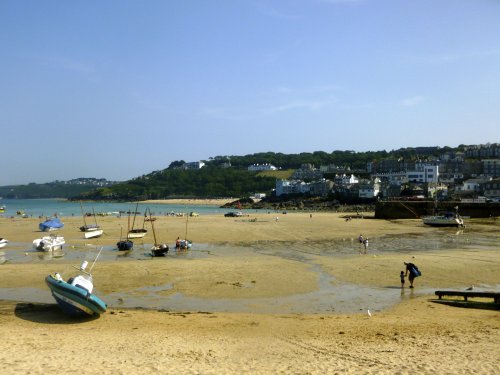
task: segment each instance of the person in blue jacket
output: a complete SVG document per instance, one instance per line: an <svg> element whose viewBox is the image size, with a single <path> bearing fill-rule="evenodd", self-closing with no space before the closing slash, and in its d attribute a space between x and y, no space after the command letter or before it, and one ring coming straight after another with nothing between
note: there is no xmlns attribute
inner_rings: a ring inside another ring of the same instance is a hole
<svg viewBox="0 0 500 375"><path fill-rule="evenodd" d="M406 266L406 269L405 276L408 276L408 279L410 283L410 287L408 288L414 288L413 284L414 278L420 276L420 271L419 271L417 266L412 263L403 262Z"/></svg>

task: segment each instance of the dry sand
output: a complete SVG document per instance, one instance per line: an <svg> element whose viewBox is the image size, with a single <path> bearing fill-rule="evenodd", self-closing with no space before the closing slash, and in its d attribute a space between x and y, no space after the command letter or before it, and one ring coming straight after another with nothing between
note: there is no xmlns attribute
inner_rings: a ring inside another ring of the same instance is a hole
<svg viewBox="0 0 500 375"><path fill-rule="evenodd" d="M479 248L402 253L386 252L381 247L367 255L359 255L354 244L352 254L315 258L316 265L335 277L335 281L385 288L392 294L398 286L398 274L404 260L413 259L425 273L416 282L416 295L387 310L346 314L325 313L307 314L268 314L189 311L153 311L113 308L97 319L83 321L66 318L55 305L4 301L0 303L0 357L3 373L11 374L66 373L126 374L145 373L232 374L248 373L263 374L386 373L391 374L436 373L441 374L500 373L500 315L497 309L467 308L433 302L432 291L441 288L463 289L470 284L499 286L500 253L496 250ZM137 287L172 283L173 289L168 292L209 299L281 298L318 289L317 275L306 264L284 257L247 254L243 256L232 256L150 261L133 260L129 262L99 261L93 273L98 292L127 291ZM284 251L292 244L312 249L312 256L333 241L354 241L360 233L376 239L385 234L401 236L439 231L433 228L425 228L416 220L392 221L357 219L347 222L338 214L324 213L291 213L284 215L265 212L242 218L225 218L221 215L190 218L188 237L196 243L229 244L272 248ZM44 276L54 271L54 264L50 261L35 263L7 263L0 266L0 288L29 287L44 289ZM36 231L38 219L0 219L0 236L15 242L30 242L41 234ZM155 222L158 240L171 243L185 232L186 218L160 217ZM120 224L126 226L126 218L103 217L98 220L107 234L97 241L99 245L113 245L120 236ZM81 218L64 218L65 226L62 232L68 242L85 245L79 230ZM498 238L499 223L495 220L471 221L467 230ZM57 267L72 267L72 262L62 259L57 261ZM236 287L241 284L253 286L248 288Z"/></svg>

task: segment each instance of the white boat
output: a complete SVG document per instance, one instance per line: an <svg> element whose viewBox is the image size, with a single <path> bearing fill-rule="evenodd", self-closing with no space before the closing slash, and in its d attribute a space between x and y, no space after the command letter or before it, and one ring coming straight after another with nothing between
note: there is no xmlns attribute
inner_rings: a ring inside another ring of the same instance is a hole
<svg viewBox="0 0 500 375"><path fill-rule="evenodd" d="M4 238L0 238L0 248L2 248L7 245L8 241L8 240Z"/></svg>
<svg viewBox="0 0 500 375"><path fill-rule="evenodd" d="M103 231L97 223L96 216L94 211L93 209L93 213L95 224L87 224L86 219L85 220L86 215L83 211L83 207L81 203L80 203L84 224L84 225L79 228L84 234L85 239L96 238L100 237L103 233Z"/></svg>
<svg viewBox="0 0 500 375"><path fill-rule="evenodd" d="M443 227L449 226L452 227L464 227L464 221L458 213L449 212L445 212L437 215L424 217L422 218L424 225Z"/></svg>
<svg viewBox="0 0 500 375"><path fill-rule="evenodd" d="M128 232L127 237L128 239L139 238L141 238L145 236L147 232L147 230L145 229L132 229Z"/></svg>
<svg viewBox="0 0 500 375"><path fill-rule="evenodd" d="M146 214L145 215L142 228L134 228L136 216L138 212L137 210L138 208L138 204L137 202L136 207L134 214L132 225L131 229L128 231L127 235L127 239L141 238L145 236L147 232L145 228Z"/></svg>
<svg viewBox="0 0 500 375"><path fill-rule="evenodd" d="M84 230L84 235L85 239L96 238L100 237L103 233L103 230L98 228L90 228L85 231Z"/></svg>
<svg viewBox="0 0 500 375"><path fill-rule="evenodd" d="M33 240L33 249L40 251L47 251L62 250L62 245L65 244L65 240L63 236L55 235L50 235L52 236L47 236L37 239Z"/></svg>

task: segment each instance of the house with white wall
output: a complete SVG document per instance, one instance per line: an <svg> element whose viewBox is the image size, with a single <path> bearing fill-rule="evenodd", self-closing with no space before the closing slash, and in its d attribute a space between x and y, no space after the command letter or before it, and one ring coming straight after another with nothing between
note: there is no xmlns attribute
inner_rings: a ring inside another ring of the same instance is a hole
<svg viewBox="0 0 500 375"><path fill-rule="evenodd" d="M414 170L406 171L407 180L408 182L427 183L438 183L439 179L439 166L435 165L431 165L424 163L417 163Z"/></svg>
<svg viewBox="0 0 500 375"><path fill-rule="evenodd" d="M266 163L264 164L253 164L247 167L248 171L262 171L277 170L278 168L271 164Z"/></svg>

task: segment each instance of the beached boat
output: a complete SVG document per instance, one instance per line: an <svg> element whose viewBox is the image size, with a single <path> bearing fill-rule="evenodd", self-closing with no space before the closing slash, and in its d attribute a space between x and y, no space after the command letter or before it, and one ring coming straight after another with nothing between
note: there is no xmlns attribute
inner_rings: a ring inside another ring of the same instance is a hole
<svg viewBox="0 0 500 375"><path fill-rule="evenodd" d="M65 225L60 221L60 219L56 217L47 220L39 224L39 227L40 231L44 231L43 232L56 230L61 228Z"/></svg>
<svg viewBox="0 0 500 375"><path fill-rule="evenodd" d="M91 271L99 254L98 254L88 273L85 269L89 263L85 260L79 269L79 273L75 276L70 278L65 282L59 273L48 275L45 279L46 283L51 290L52 294L62 311L71 316L88 316L99 315L105 312L107 308L106 303L93 293L94 286Z"/></svg>
<svg viewBox="0 0 500 375"><path fill-rule="evenodd" d="M65 240L63 236L55 235L51 235L49 236L45 236L41 238L33 240L33 249L40 251L50 251L61 250L63 245L65 244Z"/></svg>
<svg viewBox="0 0 500 375"><path fill-rule="evenodd" d="M180 240L179 238L179 240L175 242L176 247L181 250L185 250L190 249L193 244L191 241L187 240Z"/></svg>
<svg viewBox="0 0 500 375"><path fill-rule="evenodd" d="M146 216L144 219L142 228L134 228L136 216L139 212L137 210L138 204L136 204L136 209L134 213L134 216L131 229L128 231L127 236L128 239L137 238L141 238L145 236L147 232L147 230L143 227L145 226Z"/></svg>
<svg viewBox="0 0 500 375"><path fill-rule="evenodd" d="M103 233L103 230L98 228L94 228L96 229L89 229L84 232L84 235L85 239L96 238L100 237Z"/></svg>
<svg viewBox="0 0 500 375"><path fill-rule="evenodd" d="M443 213L439 213L438 215L430 216L423 217L422 220L425 225L443 227L449 226L450 227L464 227L464 222L458 213L448 212Z"/></svg>
<svg viewBox="0 0 500 375"><path fill-rule="evenodd" d="M151 249L150 252L151 256L156 257L164 256L168 253L169 249L168 245L164 243L162 244L157 243L156 233L155 231L154 224L155 218L151 218L151 213L149 210L149 220L151 223L153 234L154 240L154 244Z"/></svg>
<svg viewBox="0 0 500 375"><path fill-rule="evenodd" d="M95 224L87 224L86 220L86 216L90 216L90 213L89 215L85 215L83 211L83 207L81 203L80 203L84 224L84 225L79 228L84 234L85 239L96 238L100 237L103 233L103 231L97 223L96 216L94 211L93 209L93 213Z"/></svg>
<svg viewBox="0 0 500 375"><path fill-rule="evenodd" d="M123 228L121 228L120 233L120 239L117 243L117 246L118 250L123 251L127 251L132 249L133 247L133 242L129 240L125 239L124 241L122 238L122 234Z"/></svg>
<svg viewBox="0 0 500 375"><path fill-rule="evenodd" d="M147 230L143 228L141 229L132 229L128 232L127 237L127 238L131 239L136 238L142 238L147 234Z"/></svg>
<svg viewBox="0 0 500 375"><path fill-rule="evenodd" d="M118 250L123 251L127 251L132 249L133 247L133 242L129 240L121 240L117 242L117 246Z"/></svg>
<svg viewBox="0 0 500 375"><path fill-rule="evenodd" d="M176 241L176 250L187 250L191 248L192 246L192 241L188 240L187 237L188 231L188 227L189 215L186 215L185 235L183 240L178 237Z"/></svg>

